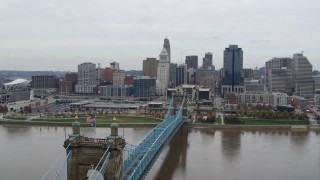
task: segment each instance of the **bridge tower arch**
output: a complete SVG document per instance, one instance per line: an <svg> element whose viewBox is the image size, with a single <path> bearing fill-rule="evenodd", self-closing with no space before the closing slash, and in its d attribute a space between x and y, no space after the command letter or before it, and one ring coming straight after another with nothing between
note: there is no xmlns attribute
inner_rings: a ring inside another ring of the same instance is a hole
<svg viewBox="0 0 320 180"><path fill-rule="evenodd" d="M80 123L74 122L72 125L73 133L66 139L64 143L64 147L66 148L67 154L72 150L72 155L69 160L67 166L67 180L83 180L88 179L88 171L94 172L98 171L102 174L104 179L110 179L114 180L123 179L122 165L123 161L123 149L125 145L125 140L118 136L118 126L115 122L111 126L111 130L112 134L105 139L89 138L84 136L80 131ZM97 172L92 175L98 174ZM105 162L105 168L104 165L104 161Z"/></svg>

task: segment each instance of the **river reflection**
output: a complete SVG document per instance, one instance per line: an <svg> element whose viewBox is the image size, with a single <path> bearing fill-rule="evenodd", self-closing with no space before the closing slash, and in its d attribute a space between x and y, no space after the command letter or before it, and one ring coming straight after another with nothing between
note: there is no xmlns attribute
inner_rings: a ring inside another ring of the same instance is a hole
<svg viewBox="0 0 320 180"><path fill-rule="evenodd" d="M304 179L319 180L320 176L320 138L318 132L304 131L274 130L260 131L223 130L201 129L194 129L187 135L176 135L168 147L164 149L154 166L148 174L146 179L173 179L177 180L194 179L216 179L231 180L235 179L248 180L292 179L297 180ZM184 163L179 163L185 158Z"/></svg>
<svg viewBox="0 0 320 180"><path fill-rule="evenodd" d="M241 143L241 132L239 131L227 131L227 130L221 132L221 148L222 153L225 157L227 160L234 161L237 159L238 159Z"/></svg>
<svg viewBox="0 0 320 180"><path fill-rule="evenodd" d="M182 171L185 171L187 162L186 155L187 157L188 143L188 135L186 134L176 134L172 139L169 144L168 147L167 154L164 159L156 175L155 179L160 179L158 180L167 179L172 179L174 172L178 169Z"/></svg>
<svg viewBox="0 0 320 180"><path fill-rule="evenodd" d="M176 134L159 156L157 160L147 175L145 179L154 179L165 180L169 179L180 180L200 180L204 179L231 180L235 179L246 180L258 180L283 179L298 180L302 179L313 180L320 180L320 136L319 132L307 131L290 131L286 130L278 131L254 131L232 130L194 129L190 129L190 132L186 134ZM71 128L57 127L33 126L7 125L0 125L0 179L8 180L31 179L40 179L58 155L65 150L62 145L66 136L71 133ZM126 141L131 144L137 144L152 129L148 128L119 128L119 134L124 134ZM110 128L81 128L81 130L87 137L104 138L110 134Z"/></svg>

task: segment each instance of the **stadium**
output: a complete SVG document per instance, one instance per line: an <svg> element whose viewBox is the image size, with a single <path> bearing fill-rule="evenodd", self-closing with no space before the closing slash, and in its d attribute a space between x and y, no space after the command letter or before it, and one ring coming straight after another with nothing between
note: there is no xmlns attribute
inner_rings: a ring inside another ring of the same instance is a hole
<svg viewBox="0 0 320 180"><path fill-rule="evenodd" d="M10 102L23 101L28 100L32 100L33 98L33 92L31 89L31 80L21 79L17 79L15 80L4 84L4 89L1 89L0 94L0 104L6 104Z"/></svg>

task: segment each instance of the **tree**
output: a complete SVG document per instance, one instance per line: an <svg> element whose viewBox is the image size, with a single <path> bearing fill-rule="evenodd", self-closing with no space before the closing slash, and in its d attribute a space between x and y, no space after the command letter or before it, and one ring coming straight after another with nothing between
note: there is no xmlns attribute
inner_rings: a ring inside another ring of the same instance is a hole
<svg viewBox="0 0 320 180"><path fill-rule="evenodd" d="M241 105L239 104L237 104L237 110L241 110Z"/></svg>
<svg viewBox="0 0 320 180"><path fill-rule="evenodd" d="M262 108L260 104L258 103L256 106L257 111L258 110L261 110Z"/></svg>
<svg viewBox="0 0 320 180"><path fill-rule="evenodd" d="M20 112L22 116L24 112L23 110L23 107L20 107Z"/></svg>
<svg viewBox="0 0 320 180"><path fill-rule="evenodd" d="M224 118L224 122L227 124L241 124L241 122L237 116L231 115L226 116Z"/></svg>
<svg viewBox="0 0 320 180"><path fill-rule="evenodd" d="M289 112L288 111L284 111L283 114L283 118L284 118L288 119L290 116Z"/></svg>
<svg viewBox="0 0 320 180"><path fill-rule="evenodd" d="M262 108L265 109L266 109L266 105L267 104L263 103Z"/></svg>
<svg viewBox="0 0 320 180"><path fill-rule="evenodd" d="M8 107L5 105L3 109L3 113L7 113L8 111Z"/></svg>

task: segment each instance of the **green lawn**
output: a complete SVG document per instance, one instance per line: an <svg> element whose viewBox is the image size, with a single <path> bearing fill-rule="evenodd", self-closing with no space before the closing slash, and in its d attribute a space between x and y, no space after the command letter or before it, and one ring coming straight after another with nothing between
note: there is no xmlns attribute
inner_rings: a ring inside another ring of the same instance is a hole
<svg viewBox="0 0 320 180"><path fill-rule="evenodd" d="M162 120L151 117L130 116L120 115L119 116L115 116L116 117L116 121L113 121L113 117L115 117L111 115L98 115L96 119L96 122L97 124L102 123L113 123L115 122L120 124L123 123L142 123L140 124L147 123L158 123L162 122ZM35 119L32 121L36 121L55 122L72 122L77 121L81 123L87 123L86 121L86 117L80 117L79 119L73 118L55 118L51 117L49 118Z"/></svg>
<svg viewBox="0 0 320 180"><path fill-rule="evenodd" d="M308 121L302 120L280 119L253 119L239 118L243 123L244 121L244 125L308 125L309 123Z"/></svg>
<svg viewBox="0 0 320 180"><path fill-rule="evenodd" d="M215 123L220 124L222 123L222 119L219 117L217 117L215 121Z"/></svg>

